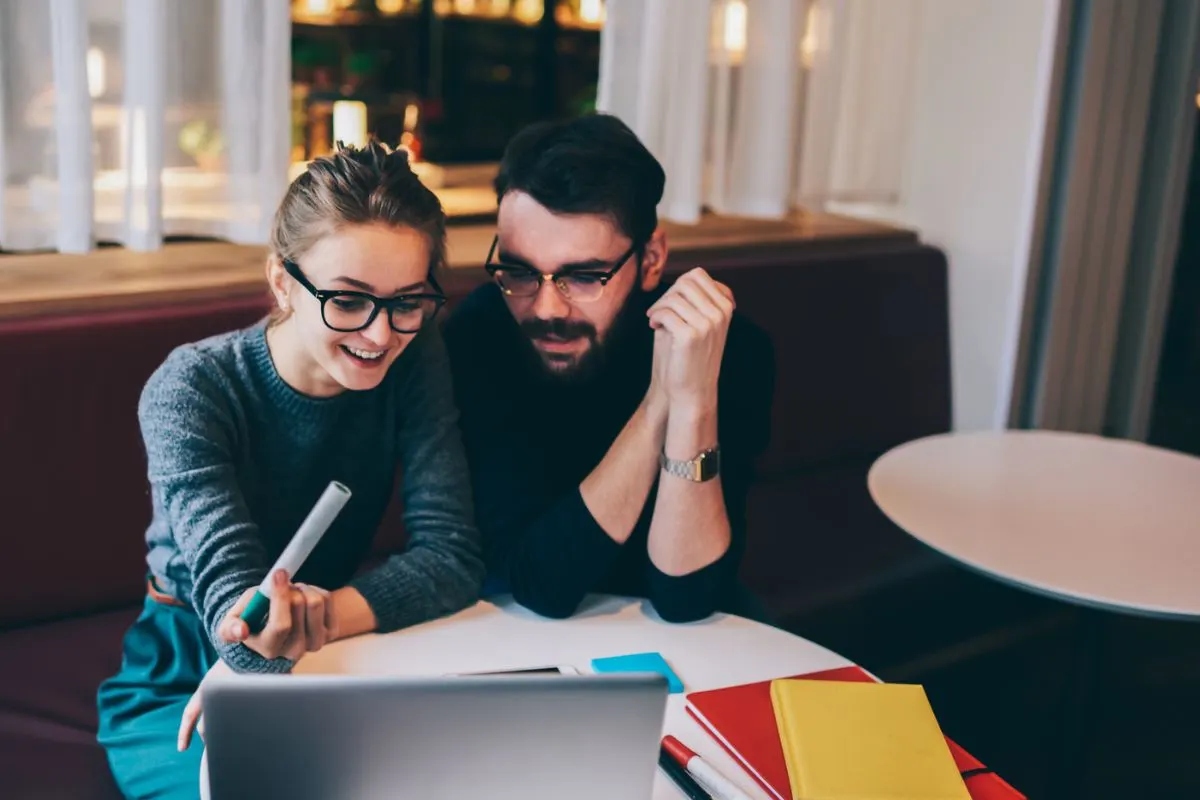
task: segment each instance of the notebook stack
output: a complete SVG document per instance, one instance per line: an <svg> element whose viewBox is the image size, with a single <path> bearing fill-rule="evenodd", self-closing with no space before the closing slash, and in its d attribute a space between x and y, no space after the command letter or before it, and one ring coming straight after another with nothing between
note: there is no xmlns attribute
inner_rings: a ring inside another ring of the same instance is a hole
<svg viewBox="0 0 1200 800"><path fill-rule="evenodd" d="M688 694L687 710L775 800L989 800L1026 800L1023 795L942 733L922 686L880 683L859 667L839 669Z"/></svg>

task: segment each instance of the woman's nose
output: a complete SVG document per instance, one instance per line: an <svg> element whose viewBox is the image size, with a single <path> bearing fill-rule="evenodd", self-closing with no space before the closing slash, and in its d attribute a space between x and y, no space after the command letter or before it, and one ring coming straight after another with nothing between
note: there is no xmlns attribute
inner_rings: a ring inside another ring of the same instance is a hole
<svg viewBox="0 0 1200 800"><path fill-rule="evenodd" d="M386 347L392 338L393 333L390 327L389 316L389 312L385 309L381 309L376 317L368 327L361 332L364 337L374 344L381 348Z"/></svg>

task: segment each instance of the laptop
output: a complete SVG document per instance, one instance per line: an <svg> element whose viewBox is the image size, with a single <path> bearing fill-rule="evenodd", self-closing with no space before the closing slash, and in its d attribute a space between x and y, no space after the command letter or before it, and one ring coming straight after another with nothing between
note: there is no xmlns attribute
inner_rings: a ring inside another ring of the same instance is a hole
<svg viewBox="0 0 1200 800"><path fill-rule="evenodd" d="M202 695L209 788L211 800L286 798L290 800L375 800L382 798L529 800L635 800L651 798L666 705L667 683L662 675L488 675L418 679L338 676L240 676L210 683Z"/></svg>

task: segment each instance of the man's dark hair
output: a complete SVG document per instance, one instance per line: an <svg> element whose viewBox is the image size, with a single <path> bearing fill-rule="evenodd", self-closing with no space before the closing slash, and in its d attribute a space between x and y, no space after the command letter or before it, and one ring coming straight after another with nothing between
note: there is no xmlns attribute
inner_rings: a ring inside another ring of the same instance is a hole
<svg viewBox="0 0 1200 800"><path fill-rule="evenodd" d="M527 194L550 211L561 214L604 214L610 216L622 232L639 247L647 242L657 226L656 208L663 194L665 173L657 160L626 125L616 117L605 114L592 114L572 120L536 123L521 130L506 147L494 184L499 201L508 191L519 191Z"/></svg>

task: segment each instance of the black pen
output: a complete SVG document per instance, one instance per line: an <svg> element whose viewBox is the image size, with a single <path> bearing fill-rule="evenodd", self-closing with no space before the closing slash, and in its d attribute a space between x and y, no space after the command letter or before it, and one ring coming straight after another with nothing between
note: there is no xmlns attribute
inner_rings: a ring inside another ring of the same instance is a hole
<svg viewBox="0 0 1200 800"><path fill-rule="evenodd" d="M665 748L660 747L659 766L668 775L684 794L692 800L713 800L712 796L700 786L688 772L674 760Z"/></svg>

